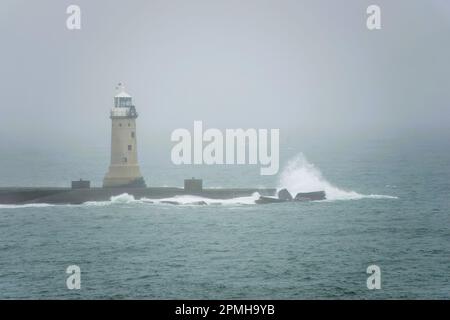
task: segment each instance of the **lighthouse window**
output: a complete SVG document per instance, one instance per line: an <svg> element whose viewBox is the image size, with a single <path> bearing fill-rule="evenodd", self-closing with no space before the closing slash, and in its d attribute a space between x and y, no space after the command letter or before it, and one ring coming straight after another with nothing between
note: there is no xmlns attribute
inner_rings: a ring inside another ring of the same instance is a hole
<svg viewBox="0 0 450 320"><path fill-rule="evenodd" d="M119 127L122 127L122 125L123 124L119 123Z"/></svg>
<svg viewBox="0 0 450 320"><path fill-rule="evenodd" d="M128 125L129 128L131 126L129 122Z"/></svg>
<svg viewBox="0 0 450 320"><path fill-rule="evenodd" d="M131 132L131 137L134 138L135 138L135 132Z"/></svg>
<svg viewBox="0 0 450 320"><path fill-rule="evenodd" d="M132 145L128 145L128 151L131 151L132 149Z"/></svg>
<svg viewBox="0 0 450 320"><path fill-rule="evenodd" d="M127 157L124 157L123 160L124 163L127 163Z"/></svg>

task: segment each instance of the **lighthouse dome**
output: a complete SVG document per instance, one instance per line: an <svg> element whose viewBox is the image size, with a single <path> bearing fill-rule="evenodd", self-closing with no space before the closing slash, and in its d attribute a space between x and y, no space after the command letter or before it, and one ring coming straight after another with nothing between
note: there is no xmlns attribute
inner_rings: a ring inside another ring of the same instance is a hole
<svg viewBox="0 0 450 320"><path fill-rule="evenodd" d="M124 91L123 91L119 93L114 97L119 98L131 98L131 96L127 93Z"/></svg>

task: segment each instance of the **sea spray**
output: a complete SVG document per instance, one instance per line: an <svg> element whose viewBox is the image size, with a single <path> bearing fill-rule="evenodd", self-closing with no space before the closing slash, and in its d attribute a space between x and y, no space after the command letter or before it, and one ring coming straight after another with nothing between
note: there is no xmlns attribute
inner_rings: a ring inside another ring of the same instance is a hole
<svg viewBox="0 0 450 320"><path fill-rule="evenodd" d="M367 198L379 199L396 198L391 196L381 195L366 195L360 194L354 191L343 190L333 185L325 179L319 169L314 164L310 163L302 153L291 159L281 173L279 178L278 189L286 188L293 196L300 192L325 191L327 200L353 200Z"/></svg>
<svg viewBox="0 0 450 320"><path fill-rule="evenodd" d="M53 204L39 203L31 203L29 204L20 204L16 205L10 204L0 204L0 209L12 209L31 208L37 208L52 207L57 206Z"/></svg>
<svg viewBox="0 0 450 320"><path fill-rule="evenodd" d="M129 195L128 193L124 193L116 196L112 196L111 198L111 202L116 203L131 203L136 201L133 195Z"/></svg>
<svg viewBox="0 0 450 320"><path fill-rule="evenodd" d="M211 205L248 205L255 204L255 201L261 196L256 192L250 196L244 197L239 197L227 199L214 199L191 195L181 195L167 198L153 199L145 198L135 199L133 195L126 193L111 197L110 201L88 202L84 203L85 206L104 206L121 204L162 205L171 205L176 204L182 206L190 206L202 204Z"/></svg>
<svg viewBox="0 0 450 320"><path fill-rule="evenodd" d="M397 197L385 195L379 195L375 194L367 195L361 194L354 191L343 190L333 185L325 179L319 169L313 164L308 161L302 153L290 160L279 176L278 189L286 188L294 196L300 192L325 191L326 195L327 201L342 200L354 200L367 198L374 199L397 199ZM27 204L17 205L0 205L0 209L16 209L29 208L71 206L69 207L85 206L101 207L105 206L126 204L141 205L170 205L170 203L175 203L181 206L191 206L200 204L213 205L253 205L260 196L257 192L250 196L227 199L214 199L188 195L183 195L160 199L146 199L148 198L137 199L132 195L126 193L111 197L109 201L92 201L86 202L80 205Z"/></svg>
<svg viewBox="0 0 450 320"><path fill-rule="evenodd" d="M156 204L166 204L171 202L176 203L180 205L197 205L201 203L208 205L248 205L255 204L255 201L261 196L257 193L255 193L250 196L246 197L241 197L226 199L214 199L197 196L189 195L184 195L161 199L142 199L142 201L151 201Z"/></svg>

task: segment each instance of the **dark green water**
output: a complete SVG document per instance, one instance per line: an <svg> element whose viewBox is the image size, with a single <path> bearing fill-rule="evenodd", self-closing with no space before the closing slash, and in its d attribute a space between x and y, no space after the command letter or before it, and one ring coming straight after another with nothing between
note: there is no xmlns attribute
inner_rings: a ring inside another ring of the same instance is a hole
<svg viewBox="0 0 450 320"><path fill-rule="evenodd" d="M142 166L150 185L179 185L183 178L194 175L203 177L208 186L277 186L278 180L289 181L291 188L324 187L330 197L329 201L297 204L291 203L261 206L252 204L252 197L204 206L189 205L190 199L181 199L188 204L178 206L146 203L124 196L111 202L86 204L79 206L0 206L0 298L242 298L288 299L321 298L353 299L404 298L450 298L450 248L450 207L449 203L450 179L450 149L438 143L420 143L412 141L401 144L374 142L365 146L283 151L287 161L303 150L310 162L300 158L285 176L260 178L257 168L185 168L151 164ZM62 153L49 163L43 154L37 153L34 161L22 153L11 152L2 155L2 185L36 185L48 184L62 185L79 174L90 175L98 183L108 164L82 153L77 159ZM366 267L376 263L381 269L382 290L368 290L366 286ZM81 267L81 291L66 289L66 267L73 264ZM27 163L35 169L23 169Z"/></svg>

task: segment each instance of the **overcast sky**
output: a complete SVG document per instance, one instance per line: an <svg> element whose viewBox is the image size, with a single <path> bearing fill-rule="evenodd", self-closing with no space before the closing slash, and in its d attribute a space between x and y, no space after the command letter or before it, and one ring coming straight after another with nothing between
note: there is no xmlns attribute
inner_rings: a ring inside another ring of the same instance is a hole
<svg viewBox="0 0 450 320"><path fill-rule="evenodd" d="M0 6L0 86L1 90L0 145L4 146L12 142L34 145L38 141L50 144L92 143L109 146L110 125L109 114L117 82L124 82L140 114L138 121L138 136L141 145L146 140L170 145L170 131L183 127L191 129L194 120L203 120L205 127L232 128L280 128L282 137L300 135L307 137L380 135L390 137L411 132L449 133L450 119L450 1L400 0L293 1L191 0L131 0L127 1L57 0L3 0ZM66 7L71 4L80 5L82 12L82 28L79 32L66 30ZM382 8L382 30L370 32L366 27L366 7L376 3Z"/></svg>

